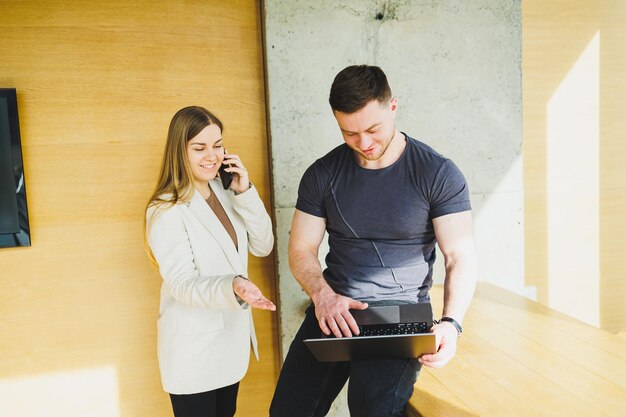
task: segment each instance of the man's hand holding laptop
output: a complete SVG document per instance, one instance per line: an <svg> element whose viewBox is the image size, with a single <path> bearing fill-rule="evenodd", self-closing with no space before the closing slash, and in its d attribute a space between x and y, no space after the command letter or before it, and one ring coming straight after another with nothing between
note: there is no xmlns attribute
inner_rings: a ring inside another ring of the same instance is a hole
<svg viewBox="0 0 626 417"><path fill-rule="evenodd" d="M433 354L423 354L418 360L422 365L433 368L440 368L446 365L454 356L456 352L458 339L459 335L457 329L450 322L441 322L438 324L434 324L430 331L436 335L437 345L437 353Z"/></svg>

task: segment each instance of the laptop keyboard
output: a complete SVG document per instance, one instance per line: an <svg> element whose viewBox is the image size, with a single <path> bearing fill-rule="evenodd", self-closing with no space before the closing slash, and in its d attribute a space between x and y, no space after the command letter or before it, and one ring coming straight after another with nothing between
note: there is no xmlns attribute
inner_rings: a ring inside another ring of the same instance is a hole
<svg viewBox="0 0 626 417"><path fill-rule="evenodd" d="M360 332L359 336L373 336L396 335L410 334L423 333L427 333L429 330L426 322L415 322L413 323L398 323L374 325L358 325Z"/></svg>

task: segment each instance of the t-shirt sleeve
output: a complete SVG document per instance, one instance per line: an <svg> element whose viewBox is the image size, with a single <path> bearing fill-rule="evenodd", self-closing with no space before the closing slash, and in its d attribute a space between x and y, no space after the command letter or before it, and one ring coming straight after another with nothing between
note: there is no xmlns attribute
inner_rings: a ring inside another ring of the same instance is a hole
<svg viewBox="0 0 626 417"><path fill-rule="evenodd" d="M449 214L471 210L471 206L468 187L465 178L459 168L450 160L446 160L440 167L435 175L430 195L430 212L431 218L434 218Z"/></svg>
<svg viewBox="0 0 626 417"><path fill-rule="evenodd" d="M317 217L326 218L326 212L324 204L324 194L326 187L327 180L328 175L320 165L320 161L317 161L306 170L300 182L298 192L298 197L296 205L296 209L306 213Z"/></svg>

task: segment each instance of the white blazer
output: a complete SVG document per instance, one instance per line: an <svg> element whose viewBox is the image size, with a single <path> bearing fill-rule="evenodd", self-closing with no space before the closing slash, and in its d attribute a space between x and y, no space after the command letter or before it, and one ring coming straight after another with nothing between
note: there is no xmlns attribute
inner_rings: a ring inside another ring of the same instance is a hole
<svg viewBox="0 0 626 417"><path fill-rule="evenodd" d="M236 383L241 380L247 371L251 345L258 360L257 342L250 308L238 302L232 288L232 281L237 274L247 276L248 250L256 256L266 256L272 251L274 240L271 221L254 186L239 195L223 188L218 178L208 184L222 205L236 232L238 243L238 249L217 217L197 189L190 203L179 203L164 210L157 210L156 216L150 220L155 208L147 211L148 231L148 242L158 263L163 282L161 289L160 314L158 321L158 354L162 383L165 391L174 394L188 394L209 391Z"/></svg>

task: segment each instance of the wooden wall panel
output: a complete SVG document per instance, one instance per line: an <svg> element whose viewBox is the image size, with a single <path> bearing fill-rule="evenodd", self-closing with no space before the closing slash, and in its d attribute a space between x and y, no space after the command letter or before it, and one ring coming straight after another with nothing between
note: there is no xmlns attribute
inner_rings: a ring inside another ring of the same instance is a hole
<svg viewBox="0 0 626 417"><path fill-rule="evenodd" d="M594 35L600 33L600 90L599 199L600 281L599 286L600 326L615 333L626 326L626 264L623 259L626 248L626 148L624 140L626 133L626 122L623 116L626 112L626 80L623 75L626 71L626 3L619 0L560 0L556 1L526 0L522 3L523 25L523 116L524 141L526 265L527 285L537 285L539 301L548 303L548 264L550 255L548 251L547 196L546 180L547 160L546 132L547 128L546 110L548 101ZM585 254L572 254L572 262L585 262ZM572 240L577 238L577 228L572 224Z"/></svg>
<svg viewBox="0 0 626 417"><path fill-rule="evenodd" d="M225 124L224 140L230 151L241 155L269 210L270 204L268 147L266 133L259 2L250 0L230 1L43 1L0 2L0 87L17 87L33 247L0 250L0 316L0 415L37 415L34 410L46 403L34 388L31 398L16 398L42 381L65 381L64 376L83 370L111 369L116 380L101 379L103 386L84 384L87 391L114 392L113 414L98 409L82 411L85 416L171 416L169 401L160 386L156 354L156 332L160 279L144 254L142 232L143 208L154 186L170 119L177 110L188 105L203 105L216 113ZM253 361L241 389L238 416L256 416L269 406L278 371L276 314L255 312L262 361ZM272 257L251 260L250 276L275 300L274 262ZM46 416L72 416L66 405L74 400L62 398L46 409Z"/></svg>

